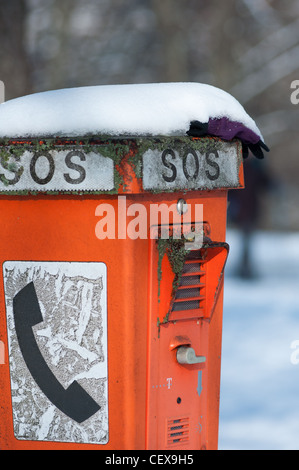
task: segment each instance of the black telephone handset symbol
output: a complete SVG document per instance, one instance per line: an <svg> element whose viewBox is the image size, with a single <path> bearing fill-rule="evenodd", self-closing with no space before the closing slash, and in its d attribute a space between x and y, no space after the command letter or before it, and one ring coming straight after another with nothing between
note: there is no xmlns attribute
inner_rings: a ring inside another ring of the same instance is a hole
<svg viewBox="0 0 299 470"><path fill-rule="evenodd" d="M13 302L13 309L16 333L21 351L26 364L33 378L39 387L51 402L67 416L79 423L83 422L95 414L101 408L86 391L75 381L66 389L60 383L50 369L42 355L35 338L32 327L42 322L43 319L35 289L33 282L31 282L15 295Z"/></svg>

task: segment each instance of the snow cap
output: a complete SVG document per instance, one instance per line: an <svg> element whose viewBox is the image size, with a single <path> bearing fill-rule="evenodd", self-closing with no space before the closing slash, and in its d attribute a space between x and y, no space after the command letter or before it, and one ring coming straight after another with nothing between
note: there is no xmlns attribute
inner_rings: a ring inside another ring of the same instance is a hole
<svg viewBox="0 0 299 470"><path fill-rule="evenodd" d="M261 133L254 121L235 98L223 90L206 84L194 83L154 83L150 84L91 86L50 91L29 95L11 100L0 105L0 138L68 137L98 135L125 136L182 136L187 134L194 136L213 135L228 141L238 137L245 146L261 146L266 149Z"/></svg>

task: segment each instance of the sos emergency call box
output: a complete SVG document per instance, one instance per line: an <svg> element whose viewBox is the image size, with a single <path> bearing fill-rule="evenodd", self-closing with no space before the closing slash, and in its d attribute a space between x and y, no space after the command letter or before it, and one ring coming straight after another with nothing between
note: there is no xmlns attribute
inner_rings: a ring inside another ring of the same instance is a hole
<svg viewBox="0 0 299 470"><path fill-rule="evenodd" d="M216 138L168 137L94 138L11 140L1 143L0 208L1 213L0 246L1 279L0 290L0 449L85 449L108 450L135 449L217 449L221 354L223 277L229 247L225 240L228 189L243 187L242 146L238 140L226 142Z"/></svg>

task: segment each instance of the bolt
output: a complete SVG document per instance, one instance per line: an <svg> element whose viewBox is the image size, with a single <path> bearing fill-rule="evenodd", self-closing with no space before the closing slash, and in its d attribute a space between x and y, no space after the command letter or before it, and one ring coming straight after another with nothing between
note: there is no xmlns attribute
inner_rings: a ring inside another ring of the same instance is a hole
<svg viewBox="0 0 299 470"><path fill-rule="evenodd" d="M188 210L188 206L185 200L181 198L181 199L178 200L177 205L177 209L178 213L182 215L183 214L187 212Z"/></svg>

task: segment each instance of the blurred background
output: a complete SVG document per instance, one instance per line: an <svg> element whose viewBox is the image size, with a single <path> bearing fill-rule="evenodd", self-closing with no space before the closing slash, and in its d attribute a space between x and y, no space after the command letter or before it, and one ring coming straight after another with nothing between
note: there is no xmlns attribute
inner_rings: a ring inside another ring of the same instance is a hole
<svg viewBox="0 0 299 470"><path fill-rule="evenodd" d="M298 0L133 0L0 0L0 79L5 83L5 100L31 93L61 88L107 84L189 81L202 82L217 86L233 94L258 124L271 151L261 163L251 158L245 163L246 191L234 191L239 195L230 195L228 234L231 244L231 253L227 271L224 312L223 361L219 448L299 448L299 366L290 363L290 343L299 338L298 256L299 236L299 156L299 105L291 103L291 84L299 78L299 4ZM276 336L269 335L275 325Z"/></svg>

